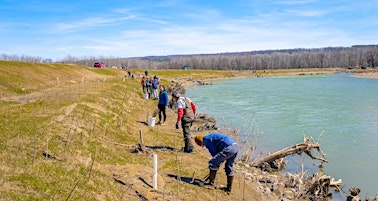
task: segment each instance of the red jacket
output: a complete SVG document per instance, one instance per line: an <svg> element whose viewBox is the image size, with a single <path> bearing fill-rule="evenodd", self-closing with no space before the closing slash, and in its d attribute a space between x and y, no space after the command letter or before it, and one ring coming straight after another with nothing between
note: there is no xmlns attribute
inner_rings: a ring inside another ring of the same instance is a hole
<svg viewBox="0 0 378 201"><path fill-rule="evenodd" d="M147 77L143 76L141 81L141 85L145 85L146 79L146 78Z"/></svg>
<svg viewBox="0 0 378 201"><path fill-rule="evenodd" d="M185 106L185 101L183 100L187 99L190 103L192 110L195 116L196 112L196 107L194 103L188 98L182 97L180 97L176 104L178 114L177 119L177 121L181 121L182 117L185 115L184 111L186 104Z"/></svg>

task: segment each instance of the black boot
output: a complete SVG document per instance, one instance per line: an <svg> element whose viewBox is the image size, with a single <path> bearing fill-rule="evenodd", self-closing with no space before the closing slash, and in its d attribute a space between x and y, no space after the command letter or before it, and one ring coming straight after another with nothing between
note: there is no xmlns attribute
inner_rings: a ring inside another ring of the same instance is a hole
<svg viewBox="0 0 378 201"><path fill-rule="evenodd" d="M190 139L191 141L190 137L188 140L187 138L185 139L184 140L185 145L182 149L182 151L186 153L194 153L194 147L191 142Z"/></svg>
<svg viewBox="0 0 378 201"><path fill-rule="evenodd" d="M225 191L229 194L231 193L232 185L234 176L232 175L227 175L227 186L225 187L220 188Z"/></svg>
<svg viewBox="0 0 378 201"><path fill-rule="evenodd" d="M205 188L214 189L215 189L214 181L215 181L217 170L212 170L210 169L209 177L208 178L209 182L205 183L204 186Z"/></svg>
<svg viewBox="0 0 378 201"><path fill-rule="evenodd" d="M180 151L185 153L189 153L194 154L195 152L194 151L194 147L188 148L182 147Z"/></svg>
<svg viewBox="0 0 378 201"><path fill-rule="evenodd" d="M184 152L189 153L194 153L194 146L189 146L187 150Z"/></svg>

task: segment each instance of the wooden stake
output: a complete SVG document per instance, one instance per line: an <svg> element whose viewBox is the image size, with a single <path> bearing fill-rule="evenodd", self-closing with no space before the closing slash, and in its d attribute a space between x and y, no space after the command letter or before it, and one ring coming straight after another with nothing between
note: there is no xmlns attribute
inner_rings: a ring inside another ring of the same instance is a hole
<svg viewBox="0 0 378 201"><path fill-rule="evenodd" d="M143 139L142 134L142 130L139 130L140 144L143 145Z"/></svg>

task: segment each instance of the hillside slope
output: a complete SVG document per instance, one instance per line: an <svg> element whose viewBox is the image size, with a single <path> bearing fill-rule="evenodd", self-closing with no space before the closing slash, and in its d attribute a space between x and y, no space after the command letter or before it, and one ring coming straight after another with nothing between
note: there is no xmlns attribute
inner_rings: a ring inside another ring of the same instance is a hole
<svg viewBox="0 0 378 201"><path fill-rule="evenodd" d="M163 126L147 127L147 118L157 107L157 101L143 99L138 75L145 71L139 70L130 70L136 79L129 78L126 71L114 69L96 69L70 65L52 64L38 64L11 62L0 62L0 120L0 155L2 159L0 166L0 200L230 200L264 200L262 196L256 192L256 184L246 181L242 175L236 175L233 194L228 195L218 190L209 190L190 183L194 172L196 178L203 178L208 173L207 162L210 154L204 149L196 148L196 154L185 154L175 151L183 145L181 130L174 129L175 113L169 108L167 123ZM233 77L236 72L198 71L150 71L151 75L158 75L162 80L162 84L168 85L174 82L193 82L193 78L206 79ZM152 154L158 155L158 190L152 188ZM217 178L218 184L225 184L224 172L220 171ZM137 146L142 140L146 148L142 153Z"/></svg>
<svg viewBox="0 0 378 201"><path fill-rule="evenodd" d="M167 112L167 121L165 126L147 127L147 119L157 107L157 101L144 98L140 84L140 77L145 70L130 69L126 70L112 69L99 69L73 65L55 64L38 64L0 61L0 158L0 200L183 200L187 201L230 200L267 200L296 199L294 193L301 193L282 182L279 174L270 174L237 162L233 191L231 196L219 190L205 189L191 182L194 178L202 180L208 173L207 163L210 156L206 149L196 146L196 154L185 154L178 151L183 145L182 131L174 128L176 117L175 111L169 108ZM157 75L165 86L178 85L194 85L216 79L239 77L248 77L295 74L335 73L341 69L303 69L301 70L281 70L257 72L241 71L171 70L149 71L149 77ZM158 160L158 176L157 189L152 188L153 182L153 157L156 153ZM227 182L222 168L217 174L216 185L223 185ZM193 137L211 131L193 132ZM220 128L225 132L234 133L226 128ZM128 70L133 76L128 77Z"/></svg>

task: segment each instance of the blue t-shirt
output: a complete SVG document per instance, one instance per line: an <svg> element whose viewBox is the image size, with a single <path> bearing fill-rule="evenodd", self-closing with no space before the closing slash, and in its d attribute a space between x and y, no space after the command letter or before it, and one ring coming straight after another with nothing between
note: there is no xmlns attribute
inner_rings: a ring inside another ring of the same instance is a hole
<svg viewBox="0 0 378 201"><path fill-rule="evenodd" d="M203 141L205 146L209 151L212 156L214 156L225 148L234 143L235 143L235 140L231 137L223 133L219 132L213 132L203 137Z"/></svg>
<svg viewBox="0 0 378 201"><path fill-rule="evenodd" d="M153 83L152 84L154 89L157 89L159 84L159 83L158 79L153 80Z"/></svg>

